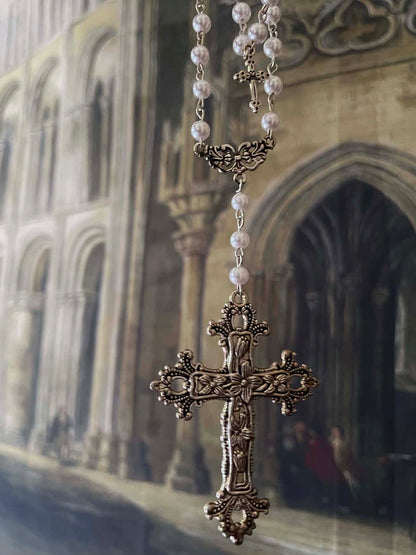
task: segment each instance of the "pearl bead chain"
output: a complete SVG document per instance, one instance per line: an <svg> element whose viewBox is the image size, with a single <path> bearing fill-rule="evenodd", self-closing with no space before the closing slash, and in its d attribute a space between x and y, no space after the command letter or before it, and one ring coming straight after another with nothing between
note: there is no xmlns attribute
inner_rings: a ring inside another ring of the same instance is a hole
<svg viewBox="0 0 416 555"><path fill-rule="evenodd" d="M248 206L248 196L238 190L231 200L231 205L234 210L237 224L237 230L230 236L230 244L235 250L236 265L230 270L229 279L236 286L241 293L241 287L247 283L249 279L249 271L241 264L243 263L244 251L248 246L250 242L250 237L243 229L245 221L245 215L244 211ZM239 189L241 188L242 183L240 180Z"/></svg>
<svg viewBox="0 0 416 555"><path fill-rule="evenodd" d="M276 26L281 18L281 12L279 6L279 0L262 0L262 7L258 14L258 22L250 25L247 30L247 25L251 17L252 11L249 5L245 2L237 2L234 6L232 12L232 18L240 26L239 33L233 43L233 50L239 56L245 56L249 47L251 47L254 55L255 45L263 44L263 50L266 57L270 58L270 62L267 68L268 77L264 84L264 88L268 98L269 112L262 119L262 126L269 136L278 128L279 122L279 118L274 112L274 107L275 97L282 92L283 86L281 79L274 74L277 70L277 66L276 59L280 57L283 49L282 43L278 37Z"/></svg>
<svg viewBox="0 0 416 555"><path fill-rule="evenodd" d="M205 115L205 101L212 93L212 89L210 84L205 78L205 68L209 61L210 57L208 48L204 44L205 35L211 30L212 24L210 17L205 12L205 6L202 0L196 3L197 13L193 20L192 25L197 37L197 45L191 50L191 60L197 67L196 80L193 85L193 94L197 99L196 114L199 120L194 122L191 128L191 133L194 139L200 144L209 137L211 132L209 124L204 121Z"/></svg>
<svg viewBox="0 0 416 555"><path fill-rule="evenodd" d="M251 40L256 44L260 44L264 43L267 38L268 34L268 29L266 25L262 23L254 23L249 27L248 31L248 35Z"/></svg>
<svg viewBox="0 0 416 555"><path fill-rule="evenodd" d="M264 54L270 60L267 69L267 78L264 82L264 90L268 97L268 103L269 111L262 116L261 124L270 139L279 126L279 117L274 111L274 104L276 96L282 92L283 86L281 78L275 74L278 68L276 61L282 54L282 44L278 36L276 27L281 18L281 12L279 6L279 0L261 0L262 6L258 13L258 21L248 26L252 15L252 8L245 2L236 2L232 10L232 18L239 27L239 32L232 45L235 54L244 58L246 65L249 56L254 56L256 45L263 45ZM209 82L205 77L205 71L210 59L209 51L204 43L206 34L211 30L212 24L210 17L205 13L205 5L204 0L196 0L196 7L197 14L191 22L197 38L197 43L191 52L191 59L197 68L195 81L193 85L193 95L197 99L196 112L198 119L191 127L191 133L197 143L203 143L210 135L210 125L204 121L205 115L205 100L211 96L212 88ZM231 202L236 217L237 229L230 237L230 242L235 252L236 263L229 275L230 280L240 292L249 279L249 272L243 265L244 250L249 246L250 237L243 229L246 210L248 206L248 197L240 190L245 182L245 175L239 175L234 177L238 185L238 189Z"/></svg>
<svg viewBox="0 0 416 555"><path fill-rule="evenodd" d="M232 17L235 22L240 25L247 24L251 17L251 8L247 3L243 2L237 2L233 8L232 13Z"/></svg>

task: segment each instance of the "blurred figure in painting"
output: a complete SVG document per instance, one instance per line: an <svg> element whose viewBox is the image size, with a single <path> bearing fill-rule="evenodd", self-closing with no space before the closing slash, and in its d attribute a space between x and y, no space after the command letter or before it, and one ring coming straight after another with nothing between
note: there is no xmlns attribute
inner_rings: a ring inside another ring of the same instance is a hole
<svg viewBox="0 0 416 555"><path fill-rule="evenodd" d="M70 451L71 431L73 427L73 423L71 417L69 416L65 407L61 407L55 416L50 427L48 440L54 449L58 460L63 464L67 463L70 459Z"/></svg>
<svg viewBox="0 0 416 555"><path fill-rule="evenodd" d="M309 445L309 433L306 425L302 420L295 423L292 432L284 435L280 455L280 479L284 500L288 506L297 506L306 504L310 496L310 473L305 464L305 458Z"/></svg>
<svg viewBox="0 0 416 555"><path fill-rule="evenodd" d="M357 464L350 445L346 437L344 429L341 426L337 425L331 427L330 435L329 439L332 446L334 458L337 468L343 475L350 489L353 496L356 497L357 493L358 493Z"/></svg>
<svg viewBox="0 0 416 555"><path fill-rule="evenodd" d="M310 439L308 450L306 454L305 463L314 478L315 496L319 506L324 507L338 507L347 510L350 505L350 497L347 483L342 473L338 468L335 461L332 447L324 435L322 427L317 423L309 428Z"/></svg>

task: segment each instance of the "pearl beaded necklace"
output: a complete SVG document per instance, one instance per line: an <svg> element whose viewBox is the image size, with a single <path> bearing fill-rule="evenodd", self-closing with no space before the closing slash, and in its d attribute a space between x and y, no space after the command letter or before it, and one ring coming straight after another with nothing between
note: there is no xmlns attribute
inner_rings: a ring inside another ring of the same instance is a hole
<svg viewBox="0 0 416 555"><path fill-rule="evenodd" d="M262 5L258 13L258 21L249 25L252 14L250 6L245 2L236 2L232 9L232 18L239 26L239 32L233 42L232 48L235 54L244 58L246 69L233 77L241 82L249 81L251 96L250 107L256 114L260 104L257 97L257 82L263 82L268 99L269 111L264 114L261 120L261 127L267 132L268 148L274 148L273 132L279 128L279 118L273 109L275 97L282 92L283 84L279 76L275 75L278 68L276 61L282 53L282 45L277 33L277 25L282 17L278 0L262 0ZM209 125L205 120L205 100L211 96L212 88L205 76L205 71L210 59L209 49L204 44L206 35L211 30L212 22L205 10L204 0L197 0L195 6L197 12L192 23L196 35L197 43L191 52L191 59L197 68L195 81L193 85L193 93L197 101L196 107L197 121L191 126L191 133L198 147L202 147L212 132ZM246 180L245 172L242 171L233 177L239 187L231 202L237 222L237 231L231 235L230 242L235 252L236 265L231 270L229 276L231 282L236 285L239 292L249 279L249 272L243 265L244 250L248 247L250 240L249 235L242 229L244 225L244 212L248 206L248 196L240 190ZM256 47L262 44L265 57L270 59L266 72L256 72L254 68L254 58ZM220 152L228 148L233 149L228 144L216 148ZM228 169L217 168L221 171L231 171Z"/></svg>

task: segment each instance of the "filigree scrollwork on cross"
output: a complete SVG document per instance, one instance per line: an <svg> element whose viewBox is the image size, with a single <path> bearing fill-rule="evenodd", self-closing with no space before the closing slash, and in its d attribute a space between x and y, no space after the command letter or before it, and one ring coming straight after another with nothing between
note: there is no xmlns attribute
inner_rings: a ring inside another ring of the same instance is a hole
<svg viewBox="0 0 416 555"><path fill-rule="evenodd" d="M197 143L194 150L197 155L206 159L211 167L216 169L221 173L233 172L237 175L241 175L248 171L253 171L266 161L268 152L274 148L276 142L270 137L266 137L259 141L245 142L241 143L238 148L228 144L213 146Z"/></svg>
<svg viewBox="0 0 416 555"><path fill-rule="evenodd" d="M222 310L222 318L218 321L210 321L207 331L208 335L220 337L218 342L224 353L224 361L222 367L216 370L205 368L202 364L194 362L192 351L186 350L178 355L179 360L174 367L167 366L159 373L161 378L151 383L151 388L159 393L159 400L176 406L178 418L189 420L192 416L192 407L201 405L209 400L225 400L225 405L221 416L223 457L222 466L222 485L217 494L217 500L206 505L204 510L207 517L219 520L219 530L237 544L242 544L245 535L251 535L255 527L255 521L261 513L268 513L269 501L258 497L252 482L253 466L253 446L255 434L253 400L266 397L281 405L282 413L288 415L295 413L295 404L308 398L319 383L308 367L297 363L295 353L283 350L280 363L274 362L267 368L259 368L254 365L252 355L260 337L269 335L268 323L257 321L255 311L244 293L234 292ZM233 518L233 511L241 512L241 519L236 522Z"/></svg>

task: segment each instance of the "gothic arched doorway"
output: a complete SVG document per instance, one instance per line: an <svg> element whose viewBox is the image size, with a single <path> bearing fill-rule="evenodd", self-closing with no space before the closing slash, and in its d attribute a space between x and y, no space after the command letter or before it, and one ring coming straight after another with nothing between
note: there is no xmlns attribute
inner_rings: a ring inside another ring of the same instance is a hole
<svg viewBox="0 0 416 555"><path fill-rule="evenodd" d="M395 405L395 373L398 345L404 358L416 337L409 337L411 316L406 313L405 324L398 313L398 299L404 296L409 287L416 289L416 276L412 279L406 269L412 260L416 261L416 233L405 215L379 191L357 180L351 180L321 200L306 216L296 229L290 250L290 261L293 266L296 319L294 342L300 359L310 362L324 385L319 395L319 401L302 407L302 413L309 421L318 420L327 428L340 423L346 430L357 453L362 457L371 457L396 452L395 421L403 419L401 404Z"/></svg>
<svg viewBox="0 0 416 555"><path fill-rule="evenodd" d="M360 508L372 514L399 499L400 509L394 511L404 515L409 506L410 477L398 465L401 454L416 453L413 435L408 433L404 424L415 417L416 382L416 308L414 298L416 267L416 198L414 193L415 157L382 145L343 143L299 165L287 176L271 189L257 205L248 227L252 239L248 264L254 275L253 301L262 317L270 321L272 336L267 345L267 359L262 364L277 360L283 347L297 351L299 362L308 362L322 380L322 385L308 404L301 405L297 419L284 419L268 403L258 407L258 419L264 419L264 433L259 433L259 462L265 484L281 491L283 480L275 469L283 469L285 452L294 444L293 424L301 419L326 435L331 424L340 424L346 429L360 468L364 489L361 489Z"/></svg>
<svg viewBox="0 0 416 555"><path fill-rule="evenodd" d="M84 310L82 320L81 349L78 370L78 378L76 395L75 416L75 439L82 440L88 429L90 413L91 396L94 364L96 347L96 339L99 315L103 265L105 252L104 243L99 243L90 251L85 267L82 285L83 291Z"/></svg>

